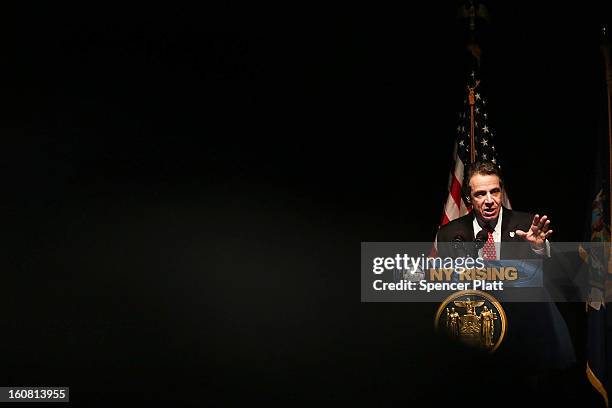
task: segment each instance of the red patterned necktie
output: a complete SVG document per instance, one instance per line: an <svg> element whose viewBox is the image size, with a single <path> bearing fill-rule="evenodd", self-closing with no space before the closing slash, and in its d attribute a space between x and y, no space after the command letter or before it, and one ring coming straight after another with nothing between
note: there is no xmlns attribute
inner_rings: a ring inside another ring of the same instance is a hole
<svg viewBox="0 0 612 408"><path fill-rule="evenodd" d="M493 239L493 235L491 230L486 231L488 232L487 240L483 248L483 258L486 259L490 259L495 260L496 258L496 249L495 244Z"/></svg>

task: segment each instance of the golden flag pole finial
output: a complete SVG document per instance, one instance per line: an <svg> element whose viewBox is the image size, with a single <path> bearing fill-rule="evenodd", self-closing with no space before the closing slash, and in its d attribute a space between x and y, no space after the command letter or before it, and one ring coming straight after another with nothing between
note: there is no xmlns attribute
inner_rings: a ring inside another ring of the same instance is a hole
<svg viewBox="0 0 612 408"><path fill-rule="evenodd" d="M482 51L479 43L477 39L477 27L482 26L486 23L489 23L489 14L487 8L482 2L471 0L464 1L459 7L457 14L459 19L466 20L468 31L467 48L470 53L476 60L478 65L480 64L480 59Z"/></svg>

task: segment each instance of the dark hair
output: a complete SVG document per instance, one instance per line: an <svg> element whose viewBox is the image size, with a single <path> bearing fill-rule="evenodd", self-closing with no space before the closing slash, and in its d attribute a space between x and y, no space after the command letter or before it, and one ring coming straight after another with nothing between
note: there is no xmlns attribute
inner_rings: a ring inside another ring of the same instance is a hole
<svg viewBox="0 0 612 408"><path fill-rule="evenodd" d="M471 206L471 189L469 184L470 180L473 176L477 174L482 175L495 175L499 178L500 182L500 188L504 189L503 188L503 180L500 169L497 164L489 161L477 161L468 166L464 175L462 189L462 194L467 206Z"/></svg>

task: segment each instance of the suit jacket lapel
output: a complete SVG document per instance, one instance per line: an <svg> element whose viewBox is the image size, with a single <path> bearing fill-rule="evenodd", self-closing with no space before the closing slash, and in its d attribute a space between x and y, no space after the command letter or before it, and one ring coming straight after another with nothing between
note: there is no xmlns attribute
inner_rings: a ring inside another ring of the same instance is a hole
<svg viewBox="0 0 612 408"><path fill-rule="evenodd" d="M473 224L474 218L472 214L471 213L467 216L463 217L462 223L463 223L462 229L464 229L465 230L466 240L471 242L475 240L474 233L474 229Z"/></svg>
<svg viewBox="0 0 612 408"><path fill-rule="evenodd" d="M514 242L515 238L511 237L509 233L516 229L516 225L512 225L512 211L504 207L503 210L502 222L501 231L501 242ZM505 251L504 249L508 250L508 246L500 245L500 259L504 259Z"/></svg>
<svg viewBox="0 0 612 408"><path fill-rule="evenodd" d="M503 213L501 231L501 241L504 242L513 241L513 237L510 237L509 232L515 229L516 226L511 226L512 216L512 211L503 207Z"/></svg>

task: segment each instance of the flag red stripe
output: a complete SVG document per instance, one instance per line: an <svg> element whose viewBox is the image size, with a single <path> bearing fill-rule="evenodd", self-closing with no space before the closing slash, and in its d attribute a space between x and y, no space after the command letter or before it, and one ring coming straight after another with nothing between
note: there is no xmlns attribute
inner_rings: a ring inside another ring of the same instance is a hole
<svg viewBox="0 0 612 408"><path fill-rule="evenodd" d="M462 207L461 206L461 186L462 182L458 180L457 179L455 175L451 175L452 179L451 187L449 192L458 208Z"/></svg>
<svg viewBox="0 0 612 408"><path fill-rule="evenodd" d="M440 225L441 226L445 225L446 224L450 221L448 217L444 211Z"/></svg>

